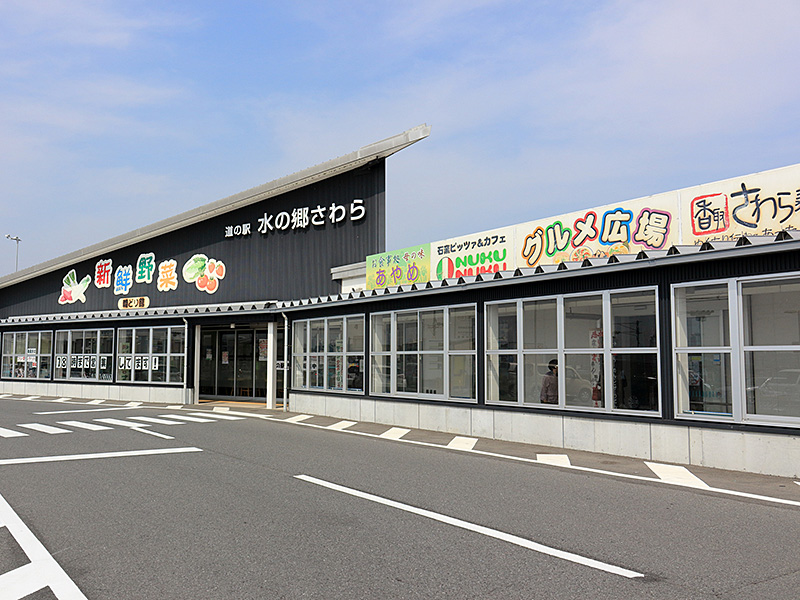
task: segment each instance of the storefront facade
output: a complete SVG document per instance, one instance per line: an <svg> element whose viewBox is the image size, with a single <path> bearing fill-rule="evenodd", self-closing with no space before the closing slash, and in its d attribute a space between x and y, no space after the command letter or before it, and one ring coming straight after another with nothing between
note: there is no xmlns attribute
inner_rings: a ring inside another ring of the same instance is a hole
<svg viewBox="0 0 800 600"><path fill-rule="evenodd" d="M794 216L800 185L800 167L792 167L386 253L384 159L429 134L422 126L327 163L0 280L0 331L2 337L0 393L194 404L206 400L253 401L307 413L665 461L800 477L800 212Z"/></svg>

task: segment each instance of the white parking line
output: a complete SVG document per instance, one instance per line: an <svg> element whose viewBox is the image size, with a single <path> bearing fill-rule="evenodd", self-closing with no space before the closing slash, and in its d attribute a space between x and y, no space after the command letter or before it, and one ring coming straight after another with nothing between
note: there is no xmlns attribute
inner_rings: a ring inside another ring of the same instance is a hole
<svg viewBox="0 0 800 600"><path fill-rule="evenodd" d="M709 489L709 486L683 466L655 463L645 461L645 463L661 480L669 482L702 489Z"/></svg>
<svg viewBox="0 0 800 600"><path fill-rule="evenodd" d="M409 505L305 475L296 475L295 478L353 496L401 510L447 524L504 541L541 553L599 570L628 578L637 578L645 576L640 573L593 559L547 546L521 537L424 509Z"/></svg>
<svg viewBox="0 0 800 600"><path fill-rule="evenodd" d="M142 428L137 428L133 427L129 430L146 434L164 439L168 439L170 440L175 439L174 437L164 434L150 430Z"/></svg>
<svg viewBox="0 0 800 600"><path fill-rule="evenodd" d="M0 495L0 524L6 527L31 562L25 565L0 575L0 588L3 598L12 599L24 598L38 591L48 587L54 596L60 600L87 600L86 597L36 537L18 516L4 498Z"/></svg>
<svg viewBox="0 0 800 600"><path fill-rule="evenodd" d="M113 428L102 425L92 423L77 421L62 421L58 423L60 424L81 429L84 429L92 431L112 430Z"/></svg>
<svg viewBox="0 0 800 600"><path fill-rule="evenodd" d="M4 438L23 437L27 437L29 434L22 432L20 432L3 428L0 428L0 437Z"/></svg>
<svg viewBox="0 0 800 600"><path fill-rule="evenodd" d="M88 402L87 404L101 404L105 402L105 400L100 399L96 399Z"/></svg>
<svg viewBox="0 0 800 600"><path fill-rule="evenodd" d="M64 414L74 413L95 412L122 411L129 411L135 409L132 407L110 407L106 408L82 409L74 409L55 411L36 412L32 414L41 415Z"/></svg>
<svg viewBox="0 0 800 600"><path fill-rule="evenodd" d="M148 427L140 423L118 419L110 418L93 419L93 420L111 425L126 427L135 428Z"/></svg>
<svg viewBox="0 0 800 600"><path fill-rule="evenodd" d="M189 413L193 416L202 417L210 417L214 419L227 420L245 420L245 418L231 415L207 412L198 412L196 413Z"/></svg>
<svg viewBox="0 0 800 600"><path fill-rule="evenodd" d="M13 396L13 394L0 394L0 399L2 399L9 398Z"/></svg>
<svg viewBox="0 0 800 600"><path fill-rule="evenodd" d="M32 395L33 396L29 396L21 398L21 400L32 401L30 400L35 400L40 398L40 396Z"/></svg>
<svg viewBox="0 0 800 600"><path fill-rule="evenodd" d="M559 466L572 466L569 457L565 454L537 454L537 461L542 463Z"/></svg>
<svg viewBox="0 0 800 600"><path fill-rule="evenodd" d="M74 461L83 460L112 458L133 457L166 454L186 453L193 452L202 452L202 449L194 447L184 447L180 448L165 448L148 450L120 451L101 453L94 453L74 455L63 455L8 459L0 459L0 466L24 464Z"/></svg>
<svg viewBox="0 0 800 600"><path fill-rule="evenodd" d="M144 403L142 402L129 402L124 405L124 406L129 407L138 407L142 405Z"/></svg>
<svg viewBox="0 0 800 600"><path fill-rule="evenodd" d="M159 415L162 417L173 419L178 419L185 422L204 423L215 422L214 419L206 418L184 415L174 415L171 414L167 415Z"/></svg>
<svg viewBox="0 0 800 600"><path fill-rule="evenodd" d="M61 398L55 399L54 402L68 402L72 400L72 398L68 397L63 397Z"/></svg>
<svg viewBox="0 0 800 600"><path fill-rule="evenodd" d="M472 450L476 444L478 440L477 438L466 437L460 436L455 436L447 445L448 448L463 450Z"/></svg>
<svg viewBox="0 0 800 600"><path fill-rule="evenodd" d="M356 422L347 420L343 420L326 427L327 429L338 430L343 430L348 428L356 424Z"/></svg>
<svg viewBox="0 0 800 600"><path fill-rule="evenodd" d="M295 415L295 416L284 419L284 421L289 422L296 423L307 420L307 419L311 418L311 415L299 414L301 415Z"/></svg>
<svg viewBox="0 0 800 600"><path fill-rule="evenodd" d="M133 416L129 419L151 423L165 425L175 425L186 424L181 421L169 420L160 418L144 416Z"/></svg>
<svg viewBox="0 0 800 600"><path fill-rule="evenodd" d="M378 436L379 437L387 439L399 440L404 436L412 430L408 429L397 427L393 427Z"/></svg>
<svg viewBox="0 0 800 600"><path fill-rule="evenodd" d="M30 423L26 424L19 424L16 426L49 434L54 434L71 433L71 430L56 427L44 424L34 423Z"/></svg>

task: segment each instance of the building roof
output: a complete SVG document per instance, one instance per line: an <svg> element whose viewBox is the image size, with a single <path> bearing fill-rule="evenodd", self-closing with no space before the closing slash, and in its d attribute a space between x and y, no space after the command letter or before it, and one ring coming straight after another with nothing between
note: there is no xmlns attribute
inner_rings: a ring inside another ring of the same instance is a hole
<svg viewBox="0 0 800 600"><path fill-rule="evenodd" d="M376 160L385 158L429 136L431 127L423 124L391 137L368 145L348 154L300 171L152 224L39 264L0 278L0 289L7 287L74 264L101 254L107 253L172 232L205 220L276 196L355 169Z"/></svg>

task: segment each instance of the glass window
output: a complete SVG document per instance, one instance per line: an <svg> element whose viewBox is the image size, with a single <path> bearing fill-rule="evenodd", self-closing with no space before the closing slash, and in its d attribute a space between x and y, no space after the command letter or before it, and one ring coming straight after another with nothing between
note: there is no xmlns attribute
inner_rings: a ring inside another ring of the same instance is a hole
<svg viewBox="0 0 800 600"><path fill-rule="evenodd" d="M564 380L566 398L565 402L567 406L584 407L604 407L603 383L604 375L604 363L602 354L566 354L564 362L564 366L559 368L559 374Z"/></svg>
<svg viewBox="0 0 800 600"><path fill-rule="evenodd" d="M111 328L100 330L68 330L55 332L55 355L52 362L54 378L60 380L70 379L75 380L112 381L113 377L113 340L114 332ZM40 343L50 348L50 336L41 336ZM51 362L46 360L49 370Z"/></svg>
<svg viewBox="0 0 800 600"><path fill-rule="evenodd" d="M552 349L557 348L557 299L523 302L523 337L525 349Z"/></svg>
<svg viewBox="0 0 800 600"><path fill-rule="evenodd" d="M675 288L676 335L676 347L722 347L730 345L729 326L728 292L726 284Z"/></svg>
<svg viewBox="0 0 800 600"><path fill-rule="evenodd" d="M747 351L745 355L745 376L747 413L752 415L800 418L800 351Z"/></svg>
<svg viewBox="0 0 800 600"><path fill-rule="evenodd" d="M118 329L117 356L116 372L118 381L148 382L180 384L184 382L185 368L185 329L179 326L173 327ZM107 370L110 378L110 356L107 364L101 360L101 370Z"/></svg>
<svg viewBox="0 0 800 600"><path fill-rule="evenodd" d="M449 349L452 351L474 351L476 347L476 316L474 307L462 307L449 309Z"/></svg>
<svg viewBox="0 0 800 600"><path fill-rule="evenodd" d="M565 335L565 348L599 348L603 346L603 312L601 296L587 296L589 297L568 298L564 299Z"/></svg>
<svg viewBox="0 0 800 600"><path fill-rule="evenodd" d="M658 356L654 353L640 353L638 354L614 354L612 358L613 392L614 409L643 410L653 411L658 409Z"/></svg>
<svg viewBox="0 0 800 600"><path fill-rule="evenodd" d="M449 396L453 398L474 400L476 397L476 356L473 354L451 354L449 357Z"/></svg>
<svg viewBox="0 0 800 600"><path fill-rule="evenodd" d="M341 353L343 349L344 321L340 317L335 319L328 319L327 324L328 346L327 351L330 353Z"/></svg>
<svg viewBox="0 0 800 600"><path fill-rule="evenodd" d="M391 349L391 314L372 315L371 335L372 333L372 352L389 352Z"/></svg>
<svg viewBox="0 0 800 600"><path fill-rule="evenodd" d="M488 397L487 400L494 402L517 402L517 354L489 354L487 358Z"/></svg>
<svg viewBox="0 0 800 600"><path fill-rule="evenodd" d="M420 313L421 336L420 336L421 351L440 351L444 349L444 326L443 311L438 311L424 312Z"/></svg>
<svg viewBox="0 0 800 600"><path fill-rule="evenodd" d="M655 291L646 290L611 295L612 343L613 348L656 348L656 304Z"/></svg>
<svg viewBox="0 0 800 600"><path fill-rule="evenodd" d="M373 355L371 359L371 389L373 393L380 394L387 394L391 393L391 356L387 355Z"/></svg>
<svg viewBox="0 0 800 600"><path fill-rule="evenodd" d="M396 327L397 351L417 351L418 347L418 312L412 312L410 313L403 313L397 314L396 321Z"/></svg>
<svg viewBox="0 0 800 600"><path fill-rule="evenodd" d="M516 314L517 310L516 303L508 304L494 304L487 306L487 328L488 332L487 341L487 348L490 350L502 350L515 349L517 346L517 323Z"/></svg>
<svg viewBox="0 0 800 600"><path fill-rule="evenodd" d="M711 352L679 352L676 357L677 394L678 402L681 412L689 414L694 413L710 413L730 415L732 411L731 362L729 353Z"/></svg>
<svg viewBox="0 0 800 600"><path fill-rule="evenodd" d="M552 353L542 354L525 354L524 359L524 392L523 403L559 404L559 399L557 361L557 355Z"/></svg>
<svg viewBox="0 0 800 600"><path fill-rule="evenodd" d="M800 279L789 279L785 280L747 283L742 284L742 293L744 324L744 345L749 346L777 346L800 345Z"/></svg>
<svg viewBox="0 0 800 600"><path fill-rule="evenodd" d="M348 317L346 321L347 327L347 353L364 353L364 319L363 315L358 317Z"/></svg>
<svg viewBox="0 0 800 600"><path fill-rule="evenodd" d="M292 386L296 388L326 389L336 391L363 392L363 382L364 316L354 316L352 317L338 317L293 322L293 349ZM307 344L306 331L311 339Z"/></svg>
<svg viewBox="0 0 800 600"><path fill-rule="evenodd" d="M31 332L5 332L2 337L2 377L6 378L50 380L52 372L52 331L33 331Z"/></svg>

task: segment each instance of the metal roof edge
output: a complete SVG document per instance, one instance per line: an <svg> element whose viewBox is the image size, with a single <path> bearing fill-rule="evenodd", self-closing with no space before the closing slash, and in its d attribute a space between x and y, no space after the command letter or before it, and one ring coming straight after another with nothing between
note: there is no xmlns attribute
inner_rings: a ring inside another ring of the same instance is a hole
<svg viewBox="0 0 800 600"><path fill-rule="evenodd" d="M365 146L355 151L219 200L201 206L149 225L10 274L0 278L0 289L10 286L76 263L99 254L111 252L132 244L138 243L269 198L354 169L373 160L385 158L429 136L431 127L423 124L391 137Z"/></svg>

